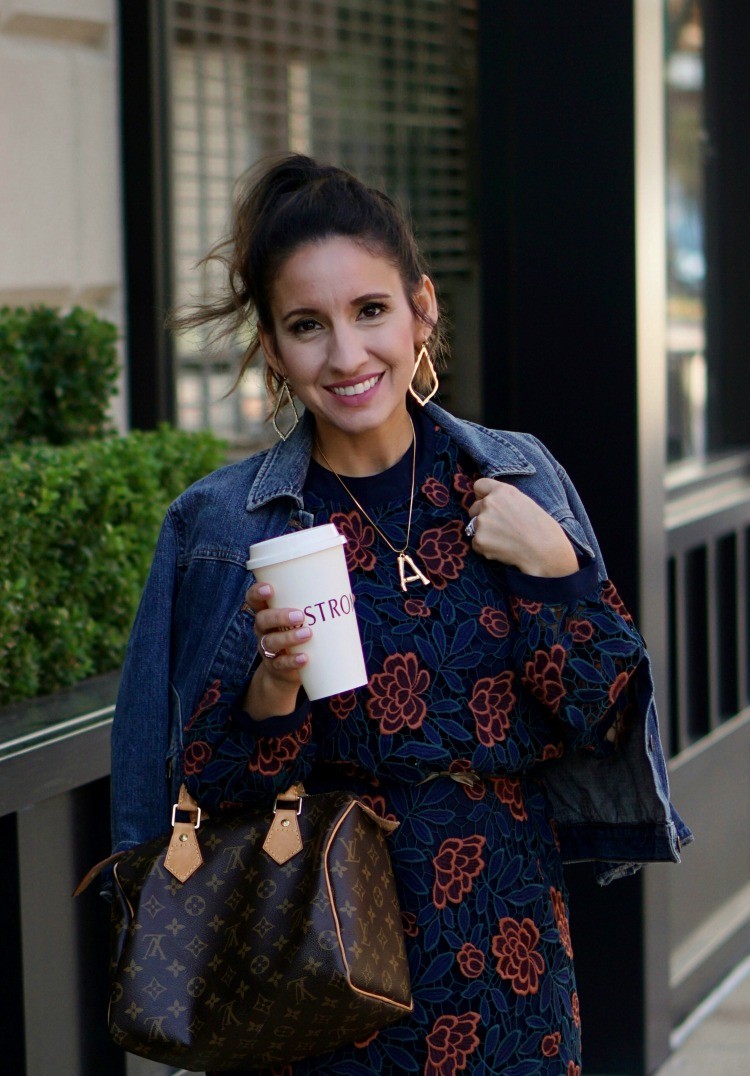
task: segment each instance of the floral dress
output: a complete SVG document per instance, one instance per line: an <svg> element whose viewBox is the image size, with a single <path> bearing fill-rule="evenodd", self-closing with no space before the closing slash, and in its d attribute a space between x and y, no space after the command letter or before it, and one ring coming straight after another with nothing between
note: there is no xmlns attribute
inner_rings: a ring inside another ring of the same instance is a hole
<svg viewBox="0 0 750 1076"><path fill-rule="evenodd" d="M643 655L643 643L611 584L598 582L593 562L565 581L530 579L474 554L464 533L473 486L472 466L445 433L422 417L418 421L417 484L409 552L431 582L400 591L395 556L331 473L311 462L304 500L316 523L333 522L344 534L369 678L367 687L300 707L295 714L263 723L263 732L233 705L236 689L215 683L186 728L185 768L191 790L207 806L266 797L300 778L310 793L334 787L353 789L377 811L401 822L389 841L405 926L414 1001L413 1015L363 1041L276 1071L278 1076L395 1074L513 1076L580 1075L580 1019L561 860L549 800L535 776L540 766L568 751L611 752L627 703L629 678ZM411 452L383 475L345 482L396 547L403 543L407 525L412 463Z"/></svg>

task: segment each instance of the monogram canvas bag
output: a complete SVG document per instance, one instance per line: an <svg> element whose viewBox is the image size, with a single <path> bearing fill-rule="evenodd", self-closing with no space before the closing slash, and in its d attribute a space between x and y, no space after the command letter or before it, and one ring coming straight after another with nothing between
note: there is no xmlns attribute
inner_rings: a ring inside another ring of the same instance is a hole
<svg viewBox="0 0 750 1076"><path fill-rule="evenodd" d="M412 1004L401 917L385 836L399 824L383 820L348 792L334 792L307 796L299 785L289 790L268 811L225 813L204 817L183 786L173 813L173 832L104 861L90 872L76 892L81 892L106 863L115 860L109 1024L111 1035L122 1048L156 1061L193 1070L276 1067L362 1038L410 1013Z"/></svg>

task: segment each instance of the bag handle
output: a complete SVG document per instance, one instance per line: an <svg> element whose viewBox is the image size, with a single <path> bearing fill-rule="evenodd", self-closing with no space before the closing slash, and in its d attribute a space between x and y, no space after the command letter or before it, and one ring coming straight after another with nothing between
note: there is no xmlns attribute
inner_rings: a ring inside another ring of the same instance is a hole
<svg viewBox="0 0 750 1076"><path fill-rule="evenodd" d="M164 868L178 880L183 883L203 865L203 859L197 836L202 820L207 816L182 783L177 800L172 809L172 833L164 861ZM299 852L303 846L297 819L302 809L302 799L306 794L302 783L295 783L276 798L272 822L263 845L264 851L281 866ZM73 896L77 897L85 891L97 876L123 856L129 849L112 854L98 863L88 871L74 891ZM188 821L177 820L177 811L188 815Z"/></svg>
<svg viewBox="0 0 750 1076"><path fill-rule="evenodd" d="M172 834L164 861L164 868L178 880L183 883L195 873L204 863L197 837L202 818L202 811L183 783L180 788L178 799L172 810ZM188 821L177 821L177 810L189 815Z"/></svg>

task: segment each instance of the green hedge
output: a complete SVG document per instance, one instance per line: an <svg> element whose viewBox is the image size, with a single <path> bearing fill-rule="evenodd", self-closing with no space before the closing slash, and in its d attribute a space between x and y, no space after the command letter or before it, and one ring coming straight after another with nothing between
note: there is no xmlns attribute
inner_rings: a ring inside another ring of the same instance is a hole
<svg viewBox="0 0 750 1076"><path fill-rule="evenodd" d="M0 443L40 440L59 445L102 435L108 428L108 406L116 385L118 366L116 326L91 311L76 306L65 314L46 305L27 308L0 307Z"/></svg>
<svg viewBox="0 0 750 1076"><path fill-rule="evenodd" d="M209 433L194 435L164 427L156 432L86 441L66 446L18 445L0 457L0 705L47 693L119 666L166 507L188 484L222 464L226 447Z"/></svg>

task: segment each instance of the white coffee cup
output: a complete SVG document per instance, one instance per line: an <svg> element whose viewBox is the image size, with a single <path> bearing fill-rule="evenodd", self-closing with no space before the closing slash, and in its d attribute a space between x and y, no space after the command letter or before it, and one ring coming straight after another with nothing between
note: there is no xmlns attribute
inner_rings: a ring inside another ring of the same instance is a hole
<svg viewBox="0 0 750 1076"><path fill-rule="evenodd" d="M251 545L246 565L259 582L273 586L273 595L269 603L272 608L292 607L302 609L313 636L309 641L288 648L290 653L305 652L309 661L299 670L302 684L310 700L320 699L365 685L368 679L363 656L351 585L343 547L347 539L331 523L297 531Z"/></svg>

